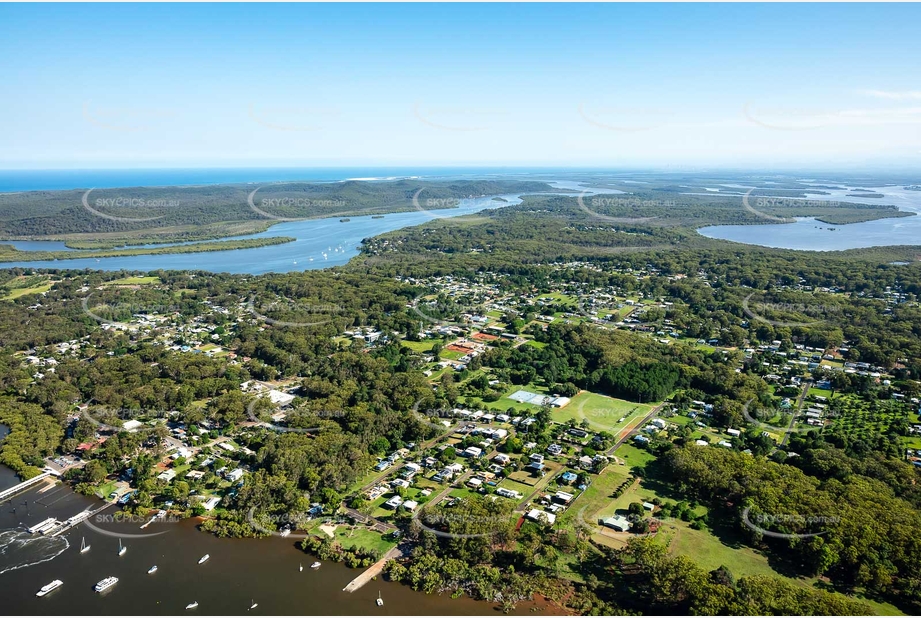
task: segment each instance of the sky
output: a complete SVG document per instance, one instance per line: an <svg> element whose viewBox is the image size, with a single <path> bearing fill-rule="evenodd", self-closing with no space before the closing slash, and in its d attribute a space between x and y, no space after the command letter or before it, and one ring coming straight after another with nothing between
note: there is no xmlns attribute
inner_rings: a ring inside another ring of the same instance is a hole
<svg viewBox="0 0 921 618"><path fill-rule="evenodd" d="M708 168L917 169L921 159L921 6L909 4L678 4L369 4L180 4L2 4L0 48L0 169L291 166L573 166L681 169Z"/></svg>

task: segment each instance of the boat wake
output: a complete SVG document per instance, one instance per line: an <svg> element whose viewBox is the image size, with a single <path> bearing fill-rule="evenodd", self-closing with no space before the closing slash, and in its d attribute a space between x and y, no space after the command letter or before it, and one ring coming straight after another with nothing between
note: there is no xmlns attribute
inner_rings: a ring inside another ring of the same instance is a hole
<svg viewBox="0 0 921 618"><path fill-rule="evenodd" d="M22 530L5 530L0 533L0 574L50 561L68 549L69 544L66 538L62 536L55 537L33 536Z"/></svg>

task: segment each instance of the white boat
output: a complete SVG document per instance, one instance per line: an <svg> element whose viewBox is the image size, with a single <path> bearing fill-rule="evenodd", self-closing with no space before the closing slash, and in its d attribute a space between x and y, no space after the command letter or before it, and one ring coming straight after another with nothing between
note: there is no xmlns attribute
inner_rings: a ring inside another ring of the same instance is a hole
<svg viewBox="0 0 921 618"><path fill-rule="evenodd" d="M320 568L321 564L321 562L317 561L312 564L310 568L312 569L316 569Z"/></svg>
<svg viewBox="0 0 921 618"><path fill-rule="evenodd" d="M380 592L379 590L379 595L377 600L376 601L377 606L383 606L384 603L381 596Z"/></svg>
<svg viewBox="0 0 921 618"><path fill-rule="evenodd" d="M158 569L157 565L153 565L147 572L148 574L152 574L156 572Z"/></svg>
<svg viewBox="0 0 921 618"><path fill-rule="evenodd" d="M119 581L117 577L110 576L105 578L96 584L94 588L96 592L102 592L110 588L115 585Z"/></svg>
<svg viewBox="0 0 921 618"><path fill-rule="evenodd" d="M62 585L64 583L60 580L55 580L50 583L42 587L36 594L37 597L42 597L48 594Z"/></svg>
<svg viewBox="0 0 921 618"><path fill-rule="evenodd" d="M190 610L194 609L198 607L198 602L196 601L191 602L193 603L188 604L185 608L186 610Z"/></svg>
<svg viewBox="0 0 921 618"><path fill-rule="evenodd" d="M89 551L90 551L91 546L86 544L85 541L85 537L83 537L82 540L81 544L80 553L85 553Z"/></svg>
<svg viewBox="0 0 921 618"><path fill-rule="evenodd" d="M198 562L198 564L202 564L207 561L210 557L210 555L208 554L206 554L200 558Z"/></svg>
<svg viewBox="0 0 921 618"><path fill-rule="evenodd" d="M291 534L291 530L287 528L285 528L285 529L281 531L280 536L282 537L286 537L290 535Z"/></svg>
<svg viewBox="0 0 921 618"><path fill-rule="evenodd" d="M297 261L295 259L293 262L293 265L297 265Z"/></svg>
<svg viewBox="0 0 921 618"><path fill-rule="evenodd" d="M119 539L119 547L118 554L119 556L123 556L126 552L127 551L127 547L122 545L121 539Z"/></svg>
<svg viewBox="0 0 921 618"><path fill-rule="evenodd" d="M249 608L249 610L255 609L258 605L259 604L252 601L254 600L251 600L251 605Z"/></svg>
<svg viewBox="0 0 921 618"><path fill-rule="evenodd" d="M303 571L303 567L302 563L299 563L299 571L301 572Z"/></svg>

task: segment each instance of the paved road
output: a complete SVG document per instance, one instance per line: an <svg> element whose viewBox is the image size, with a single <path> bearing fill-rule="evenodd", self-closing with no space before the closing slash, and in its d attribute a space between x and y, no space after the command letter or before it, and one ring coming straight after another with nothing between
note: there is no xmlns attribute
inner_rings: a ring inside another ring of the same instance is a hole
<svg viewBox="0 0 921 618"><path fill-rule="evenodd" d="M797 418L802 412L803 407L805 403L805 400L812 382L808 381L804 385L796 406L795 411L792 415L791 419L780 445L781 447L785 446L789 439L791 434L794 433L792 430Z"/></svg>

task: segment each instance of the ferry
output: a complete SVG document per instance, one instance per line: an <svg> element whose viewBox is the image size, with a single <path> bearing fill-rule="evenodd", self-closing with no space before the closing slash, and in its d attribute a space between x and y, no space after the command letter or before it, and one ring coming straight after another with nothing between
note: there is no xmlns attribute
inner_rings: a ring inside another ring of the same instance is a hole
<svg viewBox="0 0 921 618"><path fill-rule="evenodd" d="M198 607L198 602L196 601L191 602L193 603L188 604L185 608L186 610L190 610L194 609Z"/></svg>
<svg viewBox="0 0 921 618"><path fill-rule="evenodd" d="M42 587L36 594L37 597L42 597L48 594L62 585L64 583L60 580L55 580L50 583Z"/></svg>
<svg viewBox="0 0 921 618"><path fill-rule="evenodd" d="M206 554L200 558L198 562L199 565L202 564L207 561L210 557L210 555L208 554Z"/></svg>
<svg viewBox="0 0 921 618"><path fill-rule="evenodd" d="M153 565L147 572L148 574L152 574L156 572L158 570L158 566L157 565Z"/></svg>
<svg viewBox="0 0 921 618"><path fill-rule="evenodd" d="M109 576L97 583L94 587L95 591L100 593L110 588L116 584L120 580L118 578L113 576Z"/></svg>

